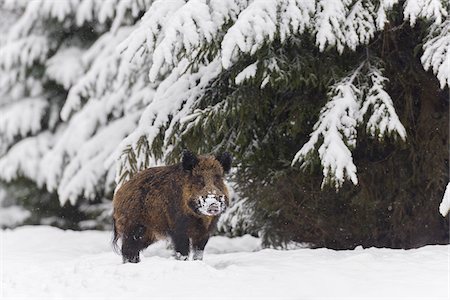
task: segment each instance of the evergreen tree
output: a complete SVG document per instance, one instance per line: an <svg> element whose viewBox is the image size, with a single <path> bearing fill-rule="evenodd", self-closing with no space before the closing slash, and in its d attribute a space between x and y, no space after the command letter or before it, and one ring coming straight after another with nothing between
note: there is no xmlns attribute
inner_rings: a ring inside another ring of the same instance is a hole
<svg viewBox="0 0 450 300"><path fill-rule="evenodd" d="M114 187L114 162L105 163L106 158L114 151L120 142L135 126L142 106L139 91L149 89L145 84L145 76L134 82L115 82L119 60L115 48L127 35L152 1L130 0L104 1L100 0L66 1L13 1L2 1L2 10L16 15L7 31L0 49L0 171L1 180L14 183L26 181L31 195L36 193L36 187L40 190L46 189L50 194L37 202L32 202L32 206L47 207L52 213L64 218L59 224L77 228L77 223L97 209L104 210L105 205L109 210L109 201L105 202L104 197L110 198ZM84 206L86 199L93 201L96 205ZM107 216L103 213L99 216L102 223ZM59 204L53 202L59 200L63 209L58 211ZM64 209L76 212L66 214ZM20 198L29 199L28 194Z"/></svg>
<svg viewBox="0 0 450 300"><path fill-rule="evenodd" d="M124 150L118 174L131 174L136 165L129 161L143 161L153 158L170 161L179 155L180 148L187 146L205 152L230 147L238 158L237 187L246 202L238 206L252 211L255 220L247 230L260 232L269 244L279 245L288 240L309 241L315 245L345 248L359 244L380 246L411 247L431 242L448 242L448 224L436 214L448 176L448 148L439 145L448 145L448 90L449 82L448 47L448 1L340 1L331 1L187 1L181 1L170 17L160 14L156 1L148 12L140 30L132 33L125 55L132 61L138 47L132 43L159 18L169 18L170 22L159 21L162 30L150 32L145 45L152 62L149 73L150 81L161 80L153 100L144 112L137 128L122 144ZM436 132L429 140L419 138L429 132ZM297 166L309 167L309 173L302 173ZM193 6L203 14L192 14ZM426 71L433 71L437 81ZM322 171L322 181L318 172L319 165ZM437 120L428 120L434 114Z"/></svg>
<svg viewBox="0 0 450 300"><path fill-rule="evenodd" d="M0 158L1 178L8 181L23 175L50 191L56 191L61 202L80 203L79 198L94 200L113 193L114 180L120 185L139 170L158 163L176 161L184 146L203 153L226 149L232 151L238 163L233 180L242 199L223 220L230 220L236 227L221 226L224 231L248 231L260 233L268 244L279 245L291 240L338 248L347 248L358 244L401 247L411 247L430 242L447 242L448 223L436 213L448 179L448 88L450 84L450 22L448 18L449 2L444 0L208 0L147 1L143 0L92 0L42 1L28 2L6 1L3 8L21 11L20 17L9 30L7 41L0 49L1 92L7 95L0 106L2 116L8 108L8 117L0 125L3 149ZM251 223L235 217L252 215Z"/></svg>

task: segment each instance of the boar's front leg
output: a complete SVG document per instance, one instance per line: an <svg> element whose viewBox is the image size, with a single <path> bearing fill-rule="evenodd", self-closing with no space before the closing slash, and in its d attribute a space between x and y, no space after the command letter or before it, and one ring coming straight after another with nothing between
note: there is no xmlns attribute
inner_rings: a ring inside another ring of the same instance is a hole
<svg viewBox="0 0 450 300"><path fill-rule="evenodd" d="M206 235L208 236L193 239L192 243L193 249L193 259L196 260L201 260L203 259L203 255L204 249L209 239L209 235Z"/></svg>
<svg viewBox="0 0 450 300"><path fill-rule="evenodd" d="M187 260L189 255L189 239L186 233L175 233L172 237L173 245L174 243L175 253L175 258L178 260Z"/></svg>
<svg viewBox="0 0 450 300"><path fill-rule="evenodd" d="M171 233L171 236L175 251L175 258L178 260L187 260L189 255L189 249L190 247L189 238L186 231L186 221L184 220L179 220L176 225L175 227L175 231Z"/></svg>

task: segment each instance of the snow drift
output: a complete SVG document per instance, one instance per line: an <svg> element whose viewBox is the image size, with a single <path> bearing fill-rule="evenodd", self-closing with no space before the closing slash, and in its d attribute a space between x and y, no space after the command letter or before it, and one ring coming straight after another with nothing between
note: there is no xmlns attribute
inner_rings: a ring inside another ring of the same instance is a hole
<svg viewBox="0 0 450 300"><path fill-rule="evenodd" d="M432 299L449 297L449 246L429 246L414 250L370 249L359 248L349 251L336 251L325 249L304 249L286 250L262 249L260 240L249 235L238 238L213 237L207 245L204 261L177 261L171 258L171 251L164 242L155 243L145 251L140 264L122 264L120 256L114 254L110 247L111 233L95 231L73 232L45 226L26 226L13 230L0 231L1 245L1 299L33 298L52 299L134 299L139 296L154 299L315 299L331 298L354 299L378 298Z"/></svg>

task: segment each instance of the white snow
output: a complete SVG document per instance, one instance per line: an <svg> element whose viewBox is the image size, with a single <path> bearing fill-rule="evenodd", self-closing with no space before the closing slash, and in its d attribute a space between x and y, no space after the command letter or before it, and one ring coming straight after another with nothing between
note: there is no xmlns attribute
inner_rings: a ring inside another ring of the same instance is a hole
<svg viewBox="0 0 450 300"><path fill-rule="evenodd" d="M47 60L46 67L46 75L51 79L64 86L65 89L69 89L72 85L76 83L79 78L83 75L83 69L82 62L81 58L83 53L82 50L76 47L71 47L64 49L60 50L53 56Z"/></svg>
<svg viewBox="0 0 450 300"><path fill-rule="evenodd" d="M248 66L235 77L235 83L238 85L247 80L255 77L257 70L257 62L253 63Z"/></svg>
<svg viewBox="0 0 450 300"><path fill-rule="evenodd" d="M23 223L31 214L31 212L27 210L20 206L14 205L8 205L10 195L0 186L0 227L14 227L18 225Z"/></svg>
<svg viewBox="0 0 450 300"><path fill-rule="evenodd" d="M42 174L42 168L40 168L40 163L43 156L49 149L52 142L52 134L48 131L42 131L40 134L23 139L10 148L10 151L5 155L0 158L0 170L3 170L0 174L1 179L9 182L16 178L17 174L25 176L29 178L35 178L40 179Z"/></svg>
<svg viewBox="0 0 450 300"><path fill-rule="evenodd" d="M368 249L358 248L350 251L335 251L327 249L306 249L286 250L262 249L258 239L248 236L237 238L213 237L207 245L203 261L175 261L165 242L158 242L145 250L140 264L122 264L119 256L112 251L109 244L111 236L109 232L91 231L78 232L62 230L46 226L26 226L11 230L1 231L1 291L0 298L5 300L22 298L33 299L131 299L142 297L148 299L444 299L449 298L449 246L428 246L414 250Z"/></svg>
<svg viewBox="0 0 450 300"><path fill-rule="evenodd" d="M30 218L31 212L29 211L24 209L23 207L15 205L11 205L13 206L4 207L0 207L0 227L4 226L7 227L13 227L23 223L29 216Z"/></svg>
<svg viewBox="0 0 450 300"><path fill-rule="evenodd" d="M41 121L48 109L48 102L42 98L39 97L35 98L26 98L3 106L0 105L1 118L0 119L0 133L4 133L4 137L8 141L13 140L16 136L25 137L29 134L37 134L41 129Z"/></svg>
<svg viewBox="0 0 450 300"><path fill-rule="evenodd" d="M450 211L450 181L447 185L442 201L439 208L441 215L445 217Z"/></svg>

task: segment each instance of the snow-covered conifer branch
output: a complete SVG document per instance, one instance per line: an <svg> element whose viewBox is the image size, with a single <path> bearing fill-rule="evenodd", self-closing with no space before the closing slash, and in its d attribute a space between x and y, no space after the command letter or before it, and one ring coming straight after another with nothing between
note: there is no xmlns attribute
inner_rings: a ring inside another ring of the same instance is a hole
<svg viewBox="0 0 450 300"><path fill-rule="evenodd" d="M406 140L406 130L400 121L394 108L392 99L384 89L384 83L388 81L388 79L382 76L381 72L377 68L372 68L369 74L370 84L369 82L370 88L364 93L366 94L361 108L360 115L361 119L368 112L371 107L372 110L369 119L367 122L367 130L372 136L376 136L381 139L387 134L391 134L396 133L402 140Z"/></svg>
<svg viewBox="0 0 450 300"><path fill-rule="evenodd" d="M80 77L70 90L66 101L61 111L61 116L63 120L68 120L72 113L81 109L83 105L83 99L99 99L106 94L110 95L117 92L118 88L114 89L113 88L120 64L120 56L115 50L116 46L130 33L131 28L127 27L123 27L114 34L108 32L101 36L80 58L82 66L89 67L86 73ZM126 79L121 82L122 86L127 84Z"/></svg>
<svg viewBox="0 0 450 300"><path fill-rule="evenodd" d="M279 9L279 30L280 38L281 42L284 42L288 36L298 33L303 33L311 24L311 16L313 15L315 8L315 1L311 0L287 0L285 1L280 1L278 11Z"/></svg>
<svg viewBox="0 0 450 300"><path fill-rule="evenodd" d="M418 18L421 18L433 20L436 25L440 24L445 19L448 14L447 10L449 9L448 1L438 0L407 0L404 6L404 16L405 20L410 20L411 26L414 26Z"/></svg>
<svg viewBox="0 0 450 300"><path fill-rule="evenodd" d="M8 71L19 66L23 68L30 67L35 63L41 63L45 62L49 52L55 45L45 36L32 35L21 39L16 40L13 42L9 42L0 48L0 68Z"/></svg>
<svg viewBox="0 0 450 300"><path fill-rule="evenodd" d="M0 141L8 146L17 137L23 138L30 134L33 135L41 131L42 120L48 109L48 103L46 99L40 98L30 98L28 99L24 99L20 101L16 101L0 107Z"/></svg>
<svg viewBox="0 0 450 300"><path fill-rule="evenodd" d="M45 73L48 78L62 85L66 89L68 89L74 85L83 74L84 70L81 59L82 53L82 49L75 47L68 47L60 50L46 62L46 71Z"/></svg>
<svg viewBox="0 0 450 300"><path fill-rule="evenodd" d="M435 25L431 28L427 38L427 42L423 46L424 52L421 58L421 62L426 70L432 69L439 81L442 89L446 86L450 87L450 20L447 20L440 25Z"/></svg>
<svg viewBox="0 0 450 300"><path fill-rule="evenodd" d="M248 66L238 74L235 78L235 83L238 85L247 80L255 77L257 69L257 66L258 62L254 62L256 63L253 63Z"/></svg>
<svg viewBox="0 0 450 300"><path fill-rule="evenodd" d="M118 47L118 51L122 54L122 58L125 63L129 63L146 55L151 56L157 44L159 43L163 36L163 29L170 17L185 3L183 0L165 1L158 0L154 2L148 11L144 15L129 36Z"/></svg>
<svg viewBox="0 0 450 300"><path fill-rule="evenodd" d="M349 0L341 1L343 0L318 0L315 18L316 43L320 50L320 51L324 51L327 45L335 46L340 53L343 51L345 38L342 24L344 24L347 12L347 5L349 5Z"/></svg>
<svg viewBox="0 0 450 300"><path fill-rule="evenodd" d="M129 12L135 19L139 14L140 12L145 11L150 8L154 1L152 0L119 0L118 4L115 7L115 16L113 22L111 26L111 33L115 33L119 27L123 25Z"/></svg>
<svg viewBox="0 0 450 300"><path fill-rule="evenodd" d="M406 140L406 130L400 121L393 105L393 101L383 86L388 79L381 75L381 71L364 62L351 75L334 85L330 93L331 99L322 110L319 117L319 121L315 124L309 140L297 153L293 159L292 164L299 162L304 166L308 162L307 158L319 144L318 152L323 168L324 180L323 185L329 181L335 183L335 187L339 188L346 179L350 179L353 183L357 185L356 167L353 161L351 151L356 145L357 126L364 122L364 116L370 113L367 122L367 131L372 135L382 139L386 134L390 135L397 134L402 140ZM357 77L359 83L355 84Z"/></svg>
<svg viewBox="0 0 450 300"><path fill-rule="evenodd" d="M371 1L360 0L356 1L348 1L334 0L332 1L319 1L316 16L314 28L316 32L316 43L320 50L324 51L326 46L336 46L339 53L343 53L345 45L354 51L359 45L368 44L375 34L377 30L377 15L375 11L375 7ZM379 22L384 24L385 15L378 15ZM386 9L381 9L378 13L384 14ZM381 8L383 4L380 4L380 10Z"/></svg>
<svg viewBox="0 0 450 300"><path fill-rule="evenodd" d="M184 59L174 68L169 76L160 83L152 99L142 114L137 128L123 141L114 155L115 160L119 158L126 159L127 156L122 157L122 154L130 147L136 150L143 137L150 148L159 134L162 126L166 127L163 138L163 149L167 149L169 140L173 136L175 126L186 116L190 114L193 108L203 93L204 88L219 74L222 69L219 58L207 65L199 65L197 71L185 71L189 66L189 61ZM135 151L136 160L148 159L149 152L143 152ZM123 178L122 174L117 174L118 178Z"/></svg>
<svg viewBox="0 0 450 300"><path fill-rule="evenodd" d="M321 144L318 150L323 170L324 179L323 184L334 181L336 189L340 187L346 179L350 179L354 184L358 183L356 166L355 166L350 149L356 147L356 128L358 123L359 115L361 91L356 87L354 82L362 66L362 65L353 72L351 76L345 78L333 86L330 92L330 100L321 111L318 122L314 126L314 131L311 133L309 141L297 152L291 164L300 163L304 166L307 161L306 157L313 152L317 144Z"/></svg>
<svg viewBox="0 0 450 300"><path fill-rule="evenodd" d="M280 68L276 59L272 57L273 58L265 59L256 62L249 65L240 72L235 76L235 84L239 85L245 82L250 81L256 77L261 77L260 88L264 88L270 81L274 74L279 72ZM256 75L259 73L261 75Z"/></svg>
<svg viewBox="0 0 450 300"><path fill-rule="evenodd" d="M37 135L25 138L13 145L5 155L0 157L0 168L3 172L0 172L0 179L7 181L11 181L19 176L23 176L34 180L39 183L41 180L42 170L40 167L41 159L50 149L54 140L54 135L47 131L43 131Z"/></svg>
<svg viewBox="0 0 450 300"><path fill-rule="evenodd" d="M152 55L153 64L149 72L150 81L155 81L158 74L161 69L173 68L179 61L180 54L183 53L183 56L190 56L192 61L204 43L210 43L217 32L217 26L210 13L210 9L205 0L190 0L173 13L170 19L162 29L162 39L156 46Z"/></svg>
<svg viewBox="0 0 450 300"><path fill-rule="evenodd" d="M115 150L122 139L134 129L144 107L149 101L148 96L154 93L152 86L148 84L148 63L144 61L139 67L134 64L124 64L120 52L116 48L135 28L134 19L152 4L152 0L81 0L59 1L38 0L20 5L11 1L6 4L11 9L24 9L12 28L8 28L8 37L0 46L3 55L0 58L0 83L1 93L8 93L8 97L1 99L0 110L5 110L13 105L19 107L27 102L21 99L43 99L45 106L41 112L37 112L17 129L12 129L17 123L10 120L21 120L15 116L2 119L4 127L0 132L2 139L2 156L6 150L4 141L12 136L19 137L16 131L23 135L35 135L46 128L55 129L53 142L34 162L44 171L38 173L28 172L23 174L51 191L57 190L62 204L69 200L73 203L80 197L92 198L108 189L114 179L111 170L115 169L112 163L105 164L105 160ZM92 34L100 35L94 44L82 44L82 40L75 36L52 35L46 29L47 23L58 23L62 31L85 26L87 21L92 24ZM41 86L50 81L58 83L68 92L68 98L62 102L47 99L42 89L38 90L33 86ZM28 75L37 63L44 67L44 71L40 79ZM11 179L20 174L17 162L16 168L8 167L19 172L9 172ZM103 34L100 33L108 29L107 20L112 20L115 27ZM4 157L14 158L9 151ZM35 107L34 103L27 108L26 112ZM35 41L36 37L41 38L43 42ZM41 120L48 121L48 124L41 124ZM62 116L63 122L59 119L58 114Z"/></svg>
<svg viewBox="0 0 450 300"><path fill-rule="evenodd" d="M79 150L71 159L69 163L64 169L58 188L58 193L62 205L67 199L74 205L77 199L82 196L88 199L93 199L98 194L102 193L106 186L110 186L114 184L114 178L109 178L110 182L104 182L108 171L114 166L110 164L104 164L105 160L114 152L120 142L135 128L140 112L135 112L111 122L109 125L102 128L91 138L83 144Z"/></svg>
<svg viewBox="0 0 450 300"><path fill-rule="evenodd" d="M364 44L368 44L373 37L376 31L376 26L374 18L374 5L369 1L360 0L354 3L349 12L345 21L344 29L345 43L350 49L355 50L358 45Z"/></svg>
<svg viewBox="0 0 450 300"><path fill-rule="evenodd" d="M240 13L235 23L229 28L224 37L222 42L221 49L222 63L225 68L229 68L239 55L240 52L253 55L265 44L272 42L278 35L283 42L291 34L302 33L310 24L310 15L313 13L314 5L312 1L297 1L293 0L277 1L273 0L267 1L261 0L250 3L247 8ZM280 25L278 20L281 20Z"/></svg>
<svg viewBox="0 0 450 300"><path fill-rule="evenodd" d="M114 28L113 32L127 21L127 13L130 12L133 17L137 17L139 12L148 8L151 4L153 0L65 0L61 1L47 0L40 0L26 1L22 4L15 0L8 0L5 4L6 8L11 9L24 8L25 10L19 19L11 29L9 34L11 39L17 39L21 37L26 36L35 28L41 28L42 21L54 19L58 21L64 29L72 25L79 27L83 26L86 22L94 22L100 24L104 24L109 20L113 20Z"/></svg>
<svg viewBox="0 0 450 300"><path fill-rule="evenodd" d="M379 3L378 9L376 15L376 21L377 29L382 30L384 29L385 25L388 21L387 16L387 12L392 9L393 5L397 4L398 0L380 0Z"/></svg>

